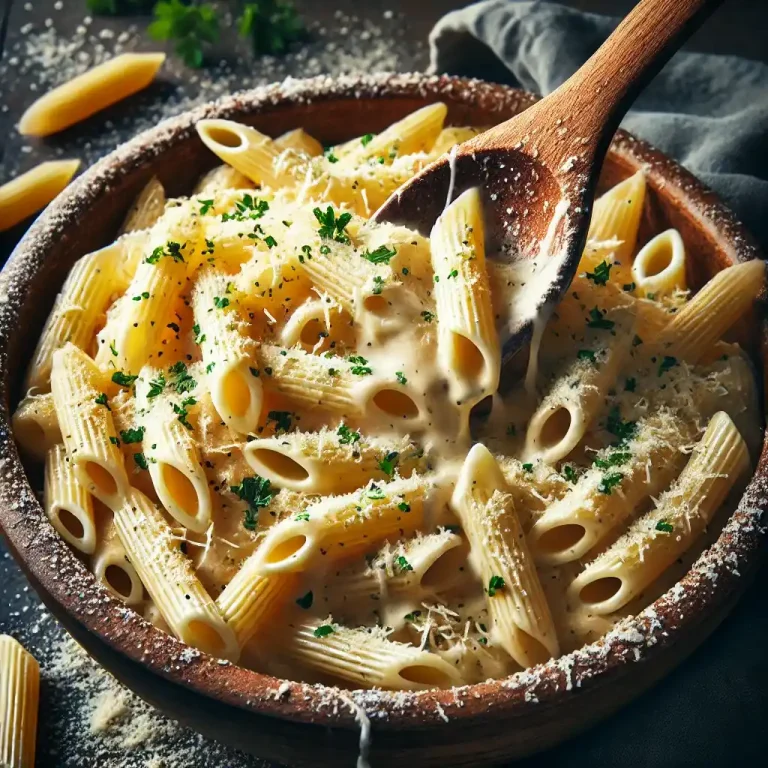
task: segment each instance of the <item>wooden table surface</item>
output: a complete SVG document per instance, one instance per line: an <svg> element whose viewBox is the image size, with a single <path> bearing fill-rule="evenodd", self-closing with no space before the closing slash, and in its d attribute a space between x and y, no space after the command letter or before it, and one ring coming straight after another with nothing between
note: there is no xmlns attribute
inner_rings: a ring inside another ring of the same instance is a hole
<svg viewBox="0 0 768 768"><path fill-rule="evenodd" d="M214 68L194 73L173 60L165 68L161 81L144 93L50 139L29 141L15 134L15 125L25 107L69 72L104 58L120 46L128 50L155 50L159 48L142 33L147 19L96 19L84 25L85 0L0 0L0 183L46 158L77 156L87 165L144 128L201 100L262 82L322 72L424 69L427 62L426 36L433 23L445 12L466 4L457 0L296 0L313 33L313 41L300 52L277 61L254 59L229 30L216 50ZM525 762L529 766L608 766L643 767L756 765L765 758L761 731L768 708L768 654L764 651L768 629L768 574L764 571L726 623L686 664L619 714L562 747ZM71 700L50 683L44 687L38 766L118 768L155 765L151 747L141 763L119 751L82 752L84 722L77 719ZM46 660L62 640L62 630L48 617L0 542L0 632L13 631ZM697 49L768 59L768 0L729 0L690 44ZM182 731L172 737L179 748L195 753L186 765L234 768L264 764ZM588 10L621 14L634 4L631 0L572 0L568 4ZM5 259L27 224L0 236L0 264ZM164 754L160 742L153 748Z"/></svg>

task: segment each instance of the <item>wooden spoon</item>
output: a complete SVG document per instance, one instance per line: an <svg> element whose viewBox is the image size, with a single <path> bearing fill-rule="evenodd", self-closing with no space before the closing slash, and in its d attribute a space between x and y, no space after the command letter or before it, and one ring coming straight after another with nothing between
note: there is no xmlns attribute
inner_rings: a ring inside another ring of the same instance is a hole
<svg viewBox="0 0 768 768"><path fill-rule="evenodd" d="M467 188L477 186L482 188L486 223L486 249L490 257L511 263L525 287L510 308L507 328L501 329L502 359L506 361L527 341L537 318L548 318L547 308L556 305L571 283L583 249L590 221L592 203L601 166L618 125L638 94L721 0L642 0L587 62L557 90L518 115L454 148L396 191L373 216L374 220L395 222L428 233L445 206Z"/></svg>

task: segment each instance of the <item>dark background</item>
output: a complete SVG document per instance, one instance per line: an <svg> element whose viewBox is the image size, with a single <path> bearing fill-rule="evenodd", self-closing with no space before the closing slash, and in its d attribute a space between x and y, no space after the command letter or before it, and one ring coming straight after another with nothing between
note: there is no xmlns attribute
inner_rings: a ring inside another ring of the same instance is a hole
<svg viewBox="0 0 768 768"><path fill-rule="evenodd" d="M201 73L186 69L177 61L169 61L159 82L145 92L54 138L27 141L14 132L19 115L40 93L61 81L65 61L111 54L121 31L126 33L125 50L155 50L162 47L142 34L147 19L95 19L82 33L77 30L85 15L85 0L2 0L0 20L0 183L43 160L62 156L82 158L85 166L146 127L199 101L263 82L323 72L390 69L403 71L426 68L427 59L426 37L434 22L444 13L467 4L453 0L298 0L296 4L312 31L312 41L303 50L278 61L255 59L228 29L211 57L215 65ZM525 766L607 766L644 767L757 765L765 762L764 729L768 708L768 574L765 567L729 619L684 665L622 712L559 748L525 762ZM695 49L768 60L768 0L731 0L725 3L688 45ZM16 634L45 662L63 632L44 612L0 541L0 631ZM72 698L51 684L44 685L38 765L122 768L130 763L118 754L92 756L64 743L75 727ZM192 752L188 765L237 768L260 763L182 731L174 737L180 746ZM570 0L564 4L592 11L622 15L634 4L631 0ZM26 226L22 225L9 233L0 233L0 261L4 261ZM40 58L41 40L53 43L59 54ZM30 60L30 39L37 54ZM65 48L70 39L78 42L70 49Z"/></svg>

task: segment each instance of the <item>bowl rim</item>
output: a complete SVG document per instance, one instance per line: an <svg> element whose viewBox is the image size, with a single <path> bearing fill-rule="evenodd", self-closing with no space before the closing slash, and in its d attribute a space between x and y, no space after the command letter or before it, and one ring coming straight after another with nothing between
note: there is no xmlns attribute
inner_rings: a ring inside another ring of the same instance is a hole
<svg viewBox="0 0 768 768"><path fill-rule="evenodd" d="M758 466L739 504L715 542L699 556L685 577L639 614L623 620L600 640L551 661L501 679L444 690L409 692L354 690L283 680L212 658L163 633L104 590L51 526L23 468L10 430L8 352L29 284L42 265L48 248L67 233L98 196L108 193L111 186L146 165L166 149L192 136L197 120L214 117L241 117L304 104L361 98L394 99L409 97L448 101L503 111L519 111L537 99L532 94L507 86L464 78L411 73L293 79L242 92L190 110L134 137L88 169L41 214L12 253L0 276L0 457L0 525L15 556L36 587L88 632L94 634L106 645L160 677L222 703L259 715L353 730L360 727L360 708L383 730L420 730L444 727L449 721L490 723L521 718L621 676L635 665L671 649L680 633L728 604L760 562L765 531L759 520L768 507L768 449L764 443ZM614 154L645 166L648 182L696 213L698 227L705 228L731 263L761 257L755 241L719 198L680 165L646 143L620 130L611 146Z"/></svg>

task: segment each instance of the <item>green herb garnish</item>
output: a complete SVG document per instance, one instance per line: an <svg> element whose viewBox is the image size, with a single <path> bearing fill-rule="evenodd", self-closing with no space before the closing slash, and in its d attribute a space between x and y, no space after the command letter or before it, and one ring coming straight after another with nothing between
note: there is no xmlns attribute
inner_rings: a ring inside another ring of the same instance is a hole
<svg viewBox="0 0 768 768"><path fill-rule="evenodd" d="M586 272L586 277L597 285L606 285L609 279L611 267L613 266L604 260L596 266L594 272Z"/></svg>
<svg viewBox="0 0 768 768"><path fill-rule="evenodd" d="M496 592L499 591L505 587L505 580L501 576L495 575L490 578L488 586L487 591L488 596L491 597L495 596Z"/></svg>
<svg viewBox="0 0 768 768"><path fill-rule="evenodd" d="M271 482L267 479L256 475L249 477L244 477L239 485L230 487L230 491L247 504L244 519L244 527L249 530L255 530L258 522L258 510L268 506L276 494L271 488Z"/></svg>
<svg viewBox="0 0 768 768"><path fill-rule="evenodd" d="M131 429L120 431L120 436L124 444L138 443L143 441L145 430L143 426Z"/></svg>

